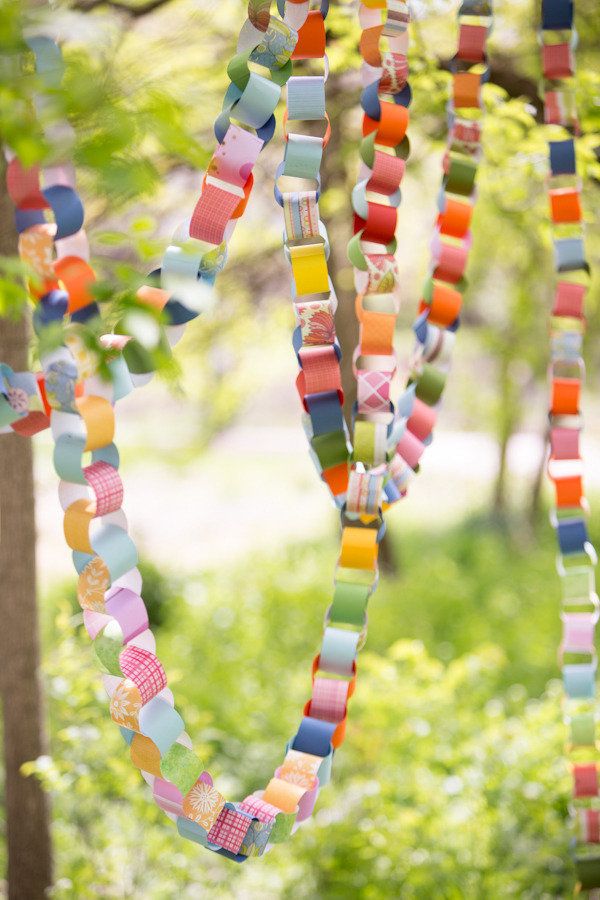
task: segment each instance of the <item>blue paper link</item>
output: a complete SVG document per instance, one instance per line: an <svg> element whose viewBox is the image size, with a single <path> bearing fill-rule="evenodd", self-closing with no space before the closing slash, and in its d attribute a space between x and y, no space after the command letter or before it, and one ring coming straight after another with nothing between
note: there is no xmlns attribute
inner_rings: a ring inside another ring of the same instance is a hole
<svg viewBox="0 0 600 900"><path fill-rule="evenodd" d="M586 523L583 519L573 519L564 521L559 520L556 528L559 542L560 550L563 555L585 553L585 545L589 540Z"/></svg>
<svg viewBox="0 0 600 900"><path fill-rule="evenodd" d="M306 401L311 420L314 437L344 430L344 418L337 391L330 391L317 394L308 395Z"/></svg>
<svg viewBox="0 0 600 900"><path fill-rule="evenodd" d="M331 740L334 732L337 726L336 723L331 723L305 716L303 718L297 733L293 739L291 745L292 749L302 752L321 757L327 757L331 751Z"/></svg>
<svg viewBox="0 0 600 900"><path fill-rule="evenodd" d="M571 29L573 22L573 4L572 0L542 0L542 28L545 30L562 30Z"/></svg>
<svg viewBox="0 0 600 900"><path fill-rule="evenodd" d="M53 185L41 191L53 212L57 228L55 240L60 240L77 232L82 228L84 220L84 212L82 203L77 193L70 187L63 185Z"/></svg>
<svg viewBox="0 0 600 900"><path fill-rule="evenodd" d="M287 107L289 120L315 121L324 119L326 111L325 90L325 80L323 76L301 76L290 78L287 85Z"/></svg>
<svg viewBox="0 0 600 900"><path fill-rule="evenodd" d="M576 174L575 144L573 139L568 139L561 141L553 141L549 142L550 158L550 167L553 175Z"/></svg>

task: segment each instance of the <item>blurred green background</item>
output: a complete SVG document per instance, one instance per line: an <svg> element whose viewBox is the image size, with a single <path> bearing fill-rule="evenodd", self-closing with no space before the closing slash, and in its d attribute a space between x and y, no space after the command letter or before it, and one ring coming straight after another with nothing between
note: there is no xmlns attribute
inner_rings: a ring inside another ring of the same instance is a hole
<svg viewBox="0 0 600 900"><path fill-rule="evenodd" d="M265 858L238 866L181 839L152 801L112 725L76 602L69 556L63 542L48 433L36 438L38 554L44 673L51 732L50 754L28 768L51 791L56 864L55 898L433 898L563 897L573 890L566 817L569 789L557 663L559 592L544 481L547 321L552 293L552 264L545 192L546 155L540 116L536 2L500 0L492 42L492 82L486 89L485 145L464 319L436 436L405 501L390 513L385 569L370 608L369 632L343 749L336 755L333 784L322 792L314 822ZM266 784L300 715L330 593L338 543L336 516L308 458L297 399L288 276L280 245L282 222L270 185L283 148L278 137L261 156L249 210L231 242L230 263L219 282L217 307L192 325L160 377L119 404L118 431L130 528L139 546L159 652L194 744L226 795L241 796ZM172 0L147 4L79 0L52 12L69 63L64 109L76 131L75 155L96 267L114 291L152 268L178 221L190 214L213 143L211 129L226 83L223 61L232 55L246 8L241 0ZM444 138L448 67L456 40L456 2L414 2L411 153L400 216L399 259L404 285L397 346L402 363L410 350L409 330L426 272ZM356 3L331 3L329 103L334 129L321 208L332 238L341 317L351 318L351 272L345 260L359 123ZM597 134L600 129L597 4L578 1L578 94L584 133L579 145L591 265L600 252ZM592 510L600 504L598 377L600 321L597 278L590 291L585 443ZM0 125L30 163L43 156L44 146L33 122L22 116L33 81L3 86ZM3 1L3 41L18 41L27 14L21 4ZM6 260L1 277L13 303L20 300Z"/></svg>

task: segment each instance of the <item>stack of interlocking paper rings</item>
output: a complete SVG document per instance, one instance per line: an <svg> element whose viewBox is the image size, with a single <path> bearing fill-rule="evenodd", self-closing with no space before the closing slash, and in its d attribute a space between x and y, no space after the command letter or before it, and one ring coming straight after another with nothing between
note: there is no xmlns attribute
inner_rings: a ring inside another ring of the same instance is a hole
<svg viewBox="0 0 600 900"><path fill-rule="evenodd" d="M190 218L179 226L159 268L137 294L140 302L163 312L167 342L175 345L185 325L208 305L215 277L226 262L228 240L249 199L257 155L276 132L275 110L287 83L287 107L284 119L285 155L275 177L275 196L284 213L284 243L292 275L292 297L297 326L292 339L300 368L297 383L313 460L342 514L342 545L321 648L312 665L312 692L299 727L269 785L240 802L227 802L194 752L175 705L149 629L135 547L127 531L117 449L113 442L116 401L153 376L151 358L125 334L105 335L111 380L103 380L76 329L67 329L66 345L42 358L43 372L37 377L2 367L1 425L29 436L51 423L65 532L79 576L78 596L110 700L110 712L156 800L184 836L239 862L282 840L311 815L320 789L329 780L334 752L344 739L348 703L356 685L356 657L366 635L366 605L377 581L378 546L384 532L383 510L402 496L431 436L449 368L465 283L477 167L481 154L482 84L488 77L486 42L492 23L491 3L469 0L460 6L458 51L453 61L448 143L432 246L432 263L415 324L416 341L408 382L395 404L392 399L397 366L393 342L399 299L395 237L408 142L408 4L399 0L366 0L360 5L363 129L358 180L352 194L354 233L347 252L354 267L360 336L353 360L358 389L350 433L344 421L339 349L335 329L336 297L328 271L329 239L319 213L321 161L331 132L326 107L327 64L325 23L329 2L277 2L280 19L271 14L271 0L251 0L236 54L227 69L231 83L214 129L219 144L202 182L202 192ZM551 142L551 199L560 279L553 313L552 474L557 486L557 518L565 593L565 677L574 748L593 747L593 631L597 613L590 549L582 515L581 475L570 468L578 453L583 285L578 275L586 269L580 236L575 233L580 214L573 139ZM58 320L82 323L98 315L81 206L69 160L26 171L12 158L8 170L9 189L16 206L21 255L31 270L37 331ZM547 120L576 128L568 79L571 74L572 3L543 2L543 38ZM589 798L599 795L595 761L576 755L575 790L583 841L598 842L598 814ZM29 40L39 74L49 88L60 86L63 62L55 41L41 35ZM599 882L600 858L588 853L578 867L585 887Z"/></svg>

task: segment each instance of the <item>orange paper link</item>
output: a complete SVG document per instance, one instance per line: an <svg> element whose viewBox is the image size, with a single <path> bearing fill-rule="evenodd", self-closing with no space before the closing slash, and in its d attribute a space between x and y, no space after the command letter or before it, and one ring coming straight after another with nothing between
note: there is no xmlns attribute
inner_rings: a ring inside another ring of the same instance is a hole
<svg viewBox="0 0 600 900"><path fill-rule="evenodd" d="M75 256L66 256L55 261L54 268L56 276L63 284L69 296L68 312L73 313L95 301L90 289L96 280L93 269L85 260Z"/></svg>
<svg viewBox="0 0 600 900"><path fill-rule="evenodd" d="M552 380L551 403L551 413L554 415L573 415L578 414L581 383L579 379L567 378L556 378Z"/></svg>
<svg viewBox="0 0 600 900"><path fill-rule="evenodd" d="M395 147L401 143L406 133L409 120L409 113L406 107L385 101L380 101L381 115L379 122L365 115L363 119L363 137L376 131L376 143L383 146Z"/></svg>
<svg viewBox="0 0 600 900"><path fill-rule="evenodd" d="M556 223L573 223L580 222L582 217L582 211L580 193L575 190L557 190L549 192L552 220Z"/></svg>

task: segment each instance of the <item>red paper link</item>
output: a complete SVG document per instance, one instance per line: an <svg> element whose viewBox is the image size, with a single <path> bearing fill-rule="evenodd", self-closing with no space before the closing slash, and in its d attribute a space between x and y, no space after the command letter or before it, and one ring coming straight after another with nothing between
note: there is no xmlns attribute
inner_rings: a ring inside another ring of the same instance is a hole
<svg viewBox="0 0 600 900"><path fill-rule="evenodd" d="M14 158L8 165L6 176L7 190L15 206L22 210L43 209L50 208L40 189L40 170L38 166L23 168L18 159Z"/></svg>
<svg viewBox="0 0 600 900"><path fill-rule="evenodd" d="M485 46L488 32L488 28L485 26L463 24L460 27L457 57L462 60L473 62L483 62L485 58Z"/></svg>

